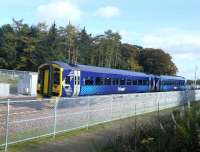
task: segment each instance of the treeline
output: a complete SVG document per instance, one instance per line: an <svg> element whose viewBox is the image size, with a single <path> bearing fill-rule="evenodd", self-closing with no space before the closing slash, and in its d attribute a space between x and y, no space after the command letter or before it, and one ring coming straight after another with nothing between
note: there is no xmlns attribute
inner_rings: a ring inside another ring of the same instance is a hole
<svg viewBox="0 0 200 152"><path fill-rule="evenodd" d="M0 68L24 70L33 71L37 71L38 66L46 62L51 61L58 60L74 64L80 63L83 64L108 67L138 71L155 74L166 74L173 75L177 73L177 69L169 54L160 49L147 48L143 48L140 46L130 44L122 43L120 34L111 30L105 31L104 34L94 36L88 33L85 28L81 29L78 28L69 23L66 27L59 27L54 23L49 27L44 23L38 23L38 25L32 25L24 24L22 20L13 20L13 23L0 26Z"/></svg>

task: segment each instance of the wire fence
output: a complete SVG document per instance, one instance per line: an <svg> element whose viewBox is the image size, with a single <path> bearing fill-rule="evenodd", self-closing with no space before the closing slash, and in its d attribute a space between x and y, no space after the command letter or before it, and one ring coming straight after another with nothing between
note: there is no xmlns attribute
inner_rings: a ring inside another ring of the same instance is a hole
<svg viewBox="0 0 200 152"><path fill-rule="evenodd" d="M5 149L6 152L9 145L24 141L30 140L41 137L48 136L53 136L55 137L58 133L70 131L81 128L87 128L87 129L91 126L103 123L130 117L155 111L157 111L182 105L191 101L195 101L200 100L200 91L182 91L178 92L169 92L134 94L113 95L97 96L92 96L72 98L61 98L49 99L33 100L15 101L9 100L0 102L0 147Z"/></svg>
<svg viewBox="0 0 200 152"><path fill-rule="evenodd" d="M24 71L14 70L0 69L0 75L4 76L8 76L14 79L20 76L21 75L25 75L31 72L29 71Z"/></svg>

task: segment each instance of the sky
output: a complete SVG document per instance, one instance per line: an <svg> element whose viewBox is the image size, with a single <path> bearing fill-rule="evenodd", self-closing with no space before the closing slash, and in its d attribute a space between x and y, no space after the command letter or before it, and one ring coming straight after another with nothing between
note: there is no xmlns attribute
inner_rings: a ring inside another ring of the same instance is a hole
<svg viewBox="0 0 200 152"><path fill-rule="evenodd" d="M12 23L12 18L19 19L23 19L25 23L32 24L36 24L39 22L45 22L49 25L55 21L58 26L64 26L68 24L69 20L76 26L80 28L86 27L86 30L94 35L101 34L106 30L111 29L115 32L119 32L121 34L123 42L140 45L146 48L160 48L171 54L173 60L179 70L178 75L184 76L190 79L194 79L195 65L197 68L197 77L200 78L200 4L200 0L166 0L164 1L158 0L86 0L0 0L0 25Z"/></svg>

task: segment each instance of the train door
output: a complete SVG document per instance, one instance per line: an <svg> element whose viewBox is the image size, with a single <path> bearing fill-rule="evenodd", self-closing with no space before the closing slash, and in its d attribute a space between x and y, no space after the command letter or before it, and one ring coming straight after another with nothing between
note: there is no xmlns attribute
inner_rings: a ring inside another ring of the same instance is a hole
<svg viewBox="0 0 200 152"><path fill-rule="evenodd" d="M51 96L61 96L62 94L62 73L63 69L58 67L58 66L53 64L52 67L53 65L52 75L51 86L52 84L51 88L52 86L51 90L52 88L51 92L52 90Z"/></svg>
<svg viewBox="0 0 200 152"><path fill-rule="evenodd" d="M64 82L63 83L63 87L66 93L66 96L70 96L69 97L73 95L72 92L73 92L72 88L73 89L72 87L74 82L73 83L74 75L75 74L70 74L66 76Z"/></svg>
<svg viewBox="0 0 200 152"><path fill-rule="evenodd" d="M52 92L51 87L52 85L51 84L52 74L51 76L52 71L52 67L48 65L45 65L41 67L38 72L39 74L38 79L37 90L37 94L40 96L47 97L51 96L51 90Z"/></svg>
<svg viewBox="0 0 200 152"><path fill-rule="evenodd" d="M154 77L150 77L150 81L149 85L150 87L150 91L155 91L155 78Z"/></svg>
<svg viewBox="0 0 200 152"><path fill-rule="evenodd" d="M80 71L76 70L74 72L74 94L72 95L77 96L78 96L80 92Z"/></svg>
<svg viewBox="0 0 200 152"><path fill-rule="evenodd" d="M49 70L44 70L44 84L43 82L44 86L43 88L43 92L46 96L48 94L49 82L50 73Z"/></svg>
<svg viewBox="0 0 200 152"><path fill-rule="evenodd" d="M161 82L160 78L155 78L155 91L157 91L157 92L161 91L160 88L161 90L160 85L160 80Z"/></svg>
<svg viewBox="0 0 200 152"><path fill-rule="evenodd" d="M45 97L59 96L61 95L62 81L62 68L60 68L56 65L42 65L44 66L40 67L38 72L39 74L38 78L37 91L38 96Z"/></svg>

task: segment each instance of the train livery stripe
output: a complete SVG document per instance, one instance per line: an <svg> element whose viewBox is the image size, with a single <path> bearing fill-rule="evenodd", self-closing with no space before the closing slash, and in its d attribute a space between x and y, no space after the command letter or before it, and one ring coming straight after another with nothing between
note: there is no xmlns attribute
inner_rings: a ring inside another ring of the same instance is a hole
<svg viewBox="0 0 200 152"><path fill-rule="evenodd" d="M60 89L59 96L62 96L62 83L63 79L62 81L63 72L63 68L60 68Z"/></svg>
<svg viewBox="0 0 200 152"><path fill-rule="evenodd" d="M44 73L44 91L43 89L45 95L46 94L48 93L48 86L49 74L49 70L45 70Z"/></svg>

